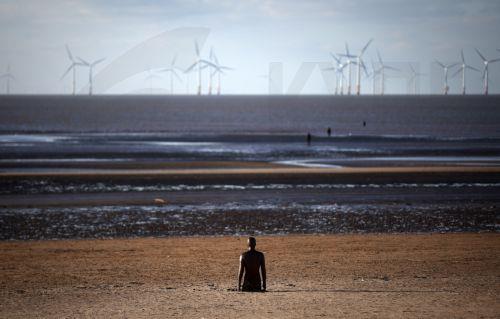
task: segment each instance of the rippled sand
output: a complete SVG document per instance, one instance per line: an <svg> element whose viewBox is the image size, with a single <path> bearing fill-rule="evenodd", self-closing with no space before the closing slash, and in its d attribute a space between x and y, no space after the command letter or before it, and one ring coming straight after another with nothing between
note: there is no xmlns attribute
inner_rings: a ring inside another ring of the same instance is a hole
<svg viewBox="0 0 500 319"><path fill-rule="evenodd" d="M86 317L121 318L125 317L156 318L174 317L187 318L242 318L364 317L405 318L440 317L494 318L500 315L498 296L500 292L500 236L496 234L438 234L432 235L366 235L288 236L258 237L258 248L266 253L268 273L268 293L237 293L235 289L239 254L245 249L245 237L148 238L134 239L12 242L1 242L0 268L0 317L22 318L29 317Z"/></svg>

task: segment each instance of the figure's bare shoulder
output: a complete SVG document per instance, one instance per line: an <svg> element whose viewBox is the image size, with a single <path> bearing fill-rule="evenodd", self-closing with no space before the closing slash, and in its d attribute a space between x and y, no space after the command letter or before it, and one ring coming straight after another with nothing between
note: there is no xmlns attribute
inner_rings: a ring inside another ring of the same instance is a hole
<svg viewBox="0 0 500 319"><path fill-rule="evenodd" d="M242 261L246 259L248 254L248 251L244 251L246 252L241 253L240 257L240 261Z"/></svg>

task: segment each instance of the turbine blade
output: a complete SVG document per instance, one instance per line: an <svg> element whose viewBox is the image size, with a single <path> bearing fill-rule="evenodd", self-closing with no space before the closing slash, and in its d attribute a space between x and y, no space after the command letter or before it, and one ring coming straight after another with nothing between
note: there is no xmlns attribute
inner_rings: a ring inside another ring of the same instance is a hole
<svg viewBox="0 0 500 319"><path fill-rule="evenodd" d="M201 56L200 55L200 52L198 44L198 43L195 39L195 49L197 57Z"/></svg>
<svg viewBox="0 0 500 319"><path fill-rule="evenodd" d="M454 63L447 65L448 70L449 69L454 67L460 64L457 62L455 63Z"/></svg>
<svg viewBox="0 0 500 319"><path fill-rule="evenodd" d="M350 56L349 50L347 42L346 41L345 46L346 56Z"/></svg>
<svg viewBox="0 0 500 319"><path fill-rule="evenodd" d="M487 60L476 47L475 49L476 51L483 61L486 62Z"/></svg>
<svg viewBox="0 0 500 319"><path fill-rule="evenodd" d="M63 74L60 79L61 81L75 66L74 62L73 64L70 65Z"/></svg>
<svg viewBox="0 0 500 319"><path fill-rule="evenodd" d="M173 58L171 63L171 67L173 68L177 59L177 53Z"/></svg>
<svg viewBox="0 0 500 319"><path fill-rule="evenodd" d="M435 60L435 63L442 67L443 68L447 67L442 63L437 60Z"/></svg>
<svg viewBox="0 0 500 319"><path fill-rule="evenodd" d="M177 79L181 82L184 82L182 80L175 70L172 70L172 72Z"/></svg>
<svg viewBox="0 0 500 319"><path fill-rule="evenodd" d="M380 64L383 65L383 62L379 51L377 49L377 56Z"/></svg>
<svg viewBox="0 0 500 319"><path fill-rule="evenodd" d="M399 69L394 67L388 66L384 66L384 68L395 71L399 71L398 72L402 70Z"/></svg>
<svg viewBox="0 0 500 319"><path fill-rule="evenodd" d="M71 61L74 62L74 59L72 54L70 50L68 45L66 44L65 46L67 53L68 56Z"/></svg>
<svg viewBox="0 0 500 319"><path fill-rule="evenodd" d="M204 59L201 59L200 62L205 64L207 66L211 66L217 68L218 66L211 62Z"/></svg>
<svg viewBox="0 0 500 319"><path fill-rule="evenodd" d="M490 64L493 63L500 61L500 58L498 58L496 59L490 60L489 62Z"/></svg>
<svg viewBox="0 0 500 319"><path fill-rule="evenodd" d="M453 78L457 76L457 75L461 73L462 69L461 68L459 69L454 73L453 74L451 77Z"/></svg>
<svg viewBox="0 0 500 319"><path fill-rule="evenodd" d="M339 59L332 53L330 53L331 57L339 64L341 64L340 59Z"/></svg>
<svg viewBox="0 0 500 319"><path fill-rule="evenodd" d="M367 69L363 60L360 60L361 64L362 67L366 76L368 77L368 73Z"/></svg>
<svg viewBox="0 0 500 319"><path fill-rule="evenodd" d="M411 63L409 63L410 68L413 74L416 74L416 72Z"/></svg>
<svg viewBox="0 0 500 319"><path fill-rule="evenodd" d="M465 60L463 52L463 48L461 51L461 59L463 64L465 64Z"/></svg>
<svg viewBox="0 0 500 319"><path fill-rule="evenodd" d="M86 66L90 66L90 64L86 61L79 57L76 58L80 61L80 62Z"/></svg>
<svg viewBox="0 0 500 319"><path fill-rule="evenodd" d="M184 73L188 73L192 71L198 64L198 62L196 62L194 63L184 71Z"/></svg>
<svg viewBox="0 0 500 319"><path fill-rule="evenodd" d="M481 71L479 70L478 69L468 65L466 65L466 68L479 72Z"/></svg>
<svg viewBox="0 0 500 319"><path fill-rule="evenodd" d="M367 49L369 45L370 45L373 40L374 39L370 39L364 47L361 52L359 56L361 57Z"/></svg>
<svg viewBox="0 0 500 319"><path fill-rule="evenodd" d="M94 61L91 65L92 67L104 61L106 58L101 58L101 59Z"/></svg>

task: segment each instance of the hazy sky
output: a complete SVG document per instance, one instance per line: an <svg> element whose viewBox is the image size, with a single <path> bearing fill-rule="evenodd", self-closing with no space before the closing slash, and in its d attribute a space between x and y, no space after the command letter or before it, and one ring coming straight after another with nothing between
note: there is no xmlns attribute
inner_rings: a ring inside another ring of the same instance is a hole
<svg viewBox="0 0 500 319"><path fill-rule="evenodd" d="M60 82L60 77L69 64L63 46L68 43L76 55L91 60L106 57L106 61L96 68L95 73L139 43L165 31L182 27L205 27L211 29L202 54L208 56L210 46L214 47L221 63L236 69L223 78L223 93L264 94L268 92L267 80L258 76L268 72L269 62L283 62L285 90L303 62L329 62L329 52L341 52L347 40L353 53L357 51L372 37L374 41L366 54L365 60L369 65L378 48L386 62L402 69L396 78L388 78L387 91L394 93L406 93L407 62L414 62L427 76L421 80L421 91L435 93L441 91L441 71L431 62L437 59L447 62L457 61L462 47L469 63L478 68L483 67L473 48L478 47L489 58L500 58L500 1L496 0L374 0L324 1L250 0L244 1L210 0L139 1L135 0L0 0L0 67L3 72L9 63L16 80L12 85L12 91L18 93L69 93L71 88L70 76ZM147 74L139 74L108 91L108 93L125 93L149 88L149 82L143 80ZM316 69L301 93L326 94L327 89L320 72ZM490 92L500 93L500 63L491 66ZM469 86L470 91L481 92L481 75L470 73ZM81 69L78 76L78 86L83 87L87 80L86 70ZM169 85L167 78L155 80L154 86L167 89ZM371 80L364 80L363 92L371 93ZM458 78L451 80L451 92L458 92ZM176 92L186 92L186 81L176 85ZM195 89L194 76L191 76L191 93ZM0 92L4 91L5 81L1 80Z"/></svg>

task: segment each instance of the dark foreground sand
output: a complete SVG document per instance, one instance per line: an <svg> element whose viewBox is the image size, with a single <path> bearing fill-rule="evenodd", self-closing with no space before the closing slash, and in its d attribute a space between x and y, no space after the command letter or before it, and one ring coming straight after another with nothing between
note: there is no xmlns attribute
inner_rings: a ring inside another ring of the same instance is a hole
<svg viewBox="0 0 500 319"><path fill-rule="evenodd" d="M500 311L500 234L427 234L423 235L347 235L258 237L258 248L266 253L269 279L267 293L235 293L238 256L245 246L245 238L232 237L156 238L132 239L56 241L0 242L0 318L50 317L59 318L65 317L222 318L240 318L367 317L398 318L404 317L499 318Z"/></svg>

